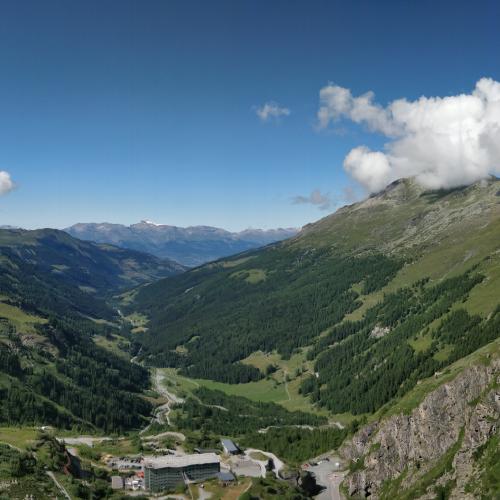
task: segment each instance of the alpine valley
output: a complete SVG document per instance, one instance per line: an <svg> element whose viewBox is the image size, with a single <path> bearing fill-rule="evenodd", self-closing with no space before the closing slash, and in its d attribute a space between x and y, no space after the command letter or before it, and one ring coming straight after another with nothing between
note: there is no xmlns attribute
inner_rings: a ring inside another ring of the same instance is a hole
<svg viewBox="0 0 500 500"><path fill-rule="evenodd" d="M381 499L500 498L500 180L492 178L451 190L427 191L412 179L401 179L359 203L344 207L295 234L272 235L273 240L290 237L256 249L237 243L220 253L174 253L112 239L112 243L135 248L126 249L108 244L110 239L74 226L71 231L0 229L0 443L0 485L9 475L17 480L0 491L0 498L22 498L36 482L42 498L55 498L62 490L74 498L121 498L107 481L115 468L109 457L142 456L166 449L192 453L195 449L220 451L220 437L230 438L246 451L245 460L268 465L270 472L259 478L247 477L237 486L206 485L212 498L269 498L300 499L320 495ZM320 467L326 456L338 470L325 482ZM193 269L138 250L144 250L191 265L220 256ZM68 469L69 443L75 447L80 465ZM186 485L193 499L194 485Z"/></svg>

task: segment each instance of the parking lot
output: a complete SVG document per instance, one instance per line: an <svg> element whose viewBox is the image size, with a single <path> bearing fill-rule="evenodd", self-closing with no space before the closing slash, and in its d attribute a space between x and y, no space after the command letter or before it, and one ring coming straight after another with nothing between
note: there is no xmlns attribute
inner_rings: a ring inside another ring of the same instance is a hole
<svg viewBox="0 0 500 500"><path fill-rule="evenodd" d="M114 457L107 462L107 465L112 468L120 470L142 470L142 458L125 458L127 457L118 458Z"/></svg>
<svg viewBox="0 0 500 500"><path fill-rule="evenodd" d="M231 457L230 464L231 462L231 468L234 474L239 475L253 477L262 477L262 471L260 465L254 461L238 456L234 456L236 457Z"/></svg>
<svg viewBox="0 0 500 500"><path fill-rule="evenodd" d="M325 459L313 463L304 469L314 474L317 484L326 487L318 496L314 497L319 500L341 500L339 488L340 484L345 476L345 472L340 470L343 466L335 456L327 460Z"/></svg>

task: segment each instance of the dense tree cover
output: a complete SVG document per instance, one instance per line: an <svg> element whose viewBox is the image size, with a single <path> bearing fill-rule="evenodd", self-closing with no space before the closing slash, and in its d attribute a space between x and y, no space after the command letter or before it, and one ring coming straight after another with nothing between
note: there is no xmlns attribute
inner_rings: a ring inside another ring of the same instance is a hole
<svg viewBox="0 0 500 500"><path fill-rule="evenodd" d="M471 316L465 309L458 309L452 312L432 334L434 340L429 352L437 353L442 348L452 347L446 360L441 362L441 367L453 362L471 353L500 336L500 304L496 309L489 317L485 319L477 315Z"/></svg>
<svg viewBox="0 0 500 500"><path fill-rule="evenodd" d="M43 347L38 344L28 347L21 342L22 326L16 328L7 318L0 321L0 423L50 424L60 427L76 426L114 432L139 427L151 411L151 404L140 395L149 383L148 371L138 365L125 362L114 354L97 346L91 338L97 335L105 336L117 330L112 325L89 320L88 316L116 321L117 313L106 301L106 295L118 290L127 281L123 279L124 265L137 265L136 272L141 271L142 259L136 260L136 253L114 248L101 248L93 244L79 241L59 231L0 231L0 294L3 302L46 319L48 323L29 326L37 329L37 337L43 338ZM148 269L158 260L144 255L144 267Z"/></svg>
<svg viewBox="0 0 500 500"><path fill-rule="evenodd" d="M199 430L208 433L212 432L224 435L239 436L275 425L320 425L326 423L326 418L298 411L292 412L277 404L273 403L255 402L240 396L229 396L220 391L200 388L194 391L194 397L189 397L179 410L181 410L175 418L175 423L180 429Z"/></svg>
<svg viewBox="0 0 500 500"><path fill-rule="evenodd" d="M368 335L376 325L392 328L409 316L422 311L432 304L440 289L430 290L425 289L426 285L429 281L428 279L422 279L416 283L411 287L400 289L393 293L386 294L381 302L368 310L362 319L358 321L344 321L334 326L328 333L315 341L312 348L308 351L307 358L313 360L326 349L352 335L362 332ZM419 296L425 290L426 292L426 300L418 302L415 298Z"/></svg>
<svg viewBox="0 0 500 500"><path fill-rule="evenodd" d="M20 307L27 312L43 316L54 315L72 316L76 317L81 314L94 317L98 317L111 320L117 314L101 299L83 291L70 280L43 266L37 265L18 256L14 249L0 248L0 255L4 258L3 263L0 267L0 293L9 297L9 301L12 305ZM9 261L9 265L4 264Z"/></svg>
<svg viewBox="0 0 500 500"><path fill-rule="evenodd" d="M148 372L140 366L130 363L95 345L88 333L103 328L90 322L58 319L39 327L40 333L47 337L60 353L57 359L46 353L42 356L37 353L11 350L0 344L0 371L11 377L9 386L0 390L3 396L0 408L0 421L8 423L39 424L50 424L60 427L76 426L94 426L107 432L116 432L139 427L150 413L152 407L140 394L149 384Z"/></svg>
<svg viewBox="0 0 500 500"><path fill-rule="evenodd" d="M132 308L139 310L150 318L148 333L142 336L144 360L153 365L178 367L186 375L234 383L254 380L263 376L256 368L243 366L237 362L258 350L269 352L275 349L286 358L298 348L307 344L327 328L341 321L344 316L359 306L358 295L351 287L359 282L369 292L385 285L401 266L402 262L377 254L360 257L340 256L327 249L290 250L278 245L249 255L230 264L216 263L143 287L139 290ZM248 279L251 270L257 270L262 278L254 282ZM183 347L182 353L174 352L179 345Z"/></svg>
<svg viewBox="0 0 500 500"><path fill-rule="evenodd" d="M301 389L304 394L310 394L312 400L336 413L348 411L357 414L375 411L394 397L403 395L421 379L429 376L456 360L474 351L500 334L500 315L498 311L489 318L472 317L463 309L450 312L452 306L466 298L469 291L483 280L482 276L470 271L463 275L445 280L432 287L425 279L411 287L386 295L381 303L371 308L363 320L355 322L345 322L338 325L326 336L318 340L317 345L311 350L311 356L319 355L315 364L315 371L319 373L318 378L310 377L303 382ZM433 336L431 344L426 350L414 350L410 342L417 334ZM389 328L382 337L373 334L376 328ZM439 318L443 318L437 328L431 329L430 325Z"/></svg>
<svg viewBox="0 0 500 500"><path fill-rule="evenodd" d="M296 411L291 413L279 404L255 402L243 397L227 395L220 391L199 387L185 403L177 408L173 419L176 426L186 433L188 446L192 451L195 447L208 448L218 448L220 435L227 435L237 439L242 446L259 448L274 453L291 465L297 465L304 461L332 449L338 448L347 435L355 433L361 422L355 419L348 428L327 427L326 417Z"/></svg>
<svg viewBox="0 0 500 500"><path fill-rule="evenodd" d="M213 359L204 360L200 358L200 362L183 368L179 373L194 378L208 378L231 384L246 383L258 380L262 378L262 373L256 368L252 366L237 362L232 363L229 367L219 362L214 363Z"/></svg>
<svg viewBox="0 0 500 500"><path fill-rule="evenodd" d="M185 431L186 440L181 443L184 450L189 453L196 453L199 449L210 450L217 450L222 452L222 448L220 434L207 432L206 430L196 431ZM164 446L171 449L176 447L177 443L173 442L173 446Z"/></svg>
<svg viewBox="0 0 500 500"><path fill-rule="evenodd" d="M149 386L148 371L141 366L133 363L124 363L123 359L99 347L91 340L90 336L84 335L74 328L75 323L71 321L53 320L46 326L42 326L40 330L46 333L51 342L59 349L59 353L64 355L56 359L56 367L58 371L82 386L91 386L95 379L100 378L116 389L139 392ZM99 327L96 331L102 331Z"/></svg>
<svg viewBox="0 0 500 500"><path fill-rule="evenodd" d="M287 427L281 428L270 428L264 433L255 432L244 436L240 441L243 446L252 447L272 452L289 464L296 465L330 450L338 448L346 437L348 432L346 429L341 429L334 427L314 429Z"/></svg>
<svg viewBox="0 0 500 500"><path fill-rule="evenodd" d="M0 422L10 425L21 424L27 425L40 424L49 424L61 428L69 427L78 423L74 417L53 403L31 389L27 387L17 379L13 379L10 383L8 388L0 388Z"/></svg>
<svg viewBox="0 0 500 500"><path fill-rule="evenodd" d="M266 500L270 498L276 498L282 500L307 500L311 498L309 494L297 486L292 484L289 482L276 479L272 473L268 473L266 478L256 478L252 479L251 487L238 498L241 500Z"/></svg>
<svg viewBox="0 0 500 500"><path fill-rule="evenodd" d="M12 350L8 349L5 344L0 344L0 369L6 374L14 376L20 376L23 372L19 358Z"/></svg>

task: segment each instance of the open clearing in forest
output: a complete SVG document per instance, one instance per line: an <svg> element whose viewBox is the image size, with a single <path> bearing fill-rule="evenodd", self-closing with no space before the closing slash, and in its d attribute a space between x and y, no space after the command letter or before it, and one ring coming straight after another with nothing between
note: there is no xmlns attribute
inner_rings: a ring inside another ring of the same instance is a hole
<svg viewBox="0 0 500 500"><path fill-rule="evenodd" d="M35 427L0 427L0 441L14 446L18 448L25 448L36 440L36 438L38 431Z"/></svg>
<svg viewBox="0 0 500 500"><path fill-rule="evenodd" d="M288 399L284 384L278 384L272 379L263 379L256 382L252 382L243 384L229 384L203 379L191 379L178 375L174 369L168 368L162 370L165 376L166 385L182 397L200 387L204 387L214 390L219 390L229 395L242 396L254 401L273 402L279 403Z"/></svg>
<svg viewBox="0 0 500 500"><path fill-rule="evenodd" d="M309 412L318 413L316 409L312 407L308 400L300 395L298 391L301 381L301 377L294 378L296 370L306 366L305 354L301 353L292 356L290 360L282 360L277 353L269 354L257 352L245 359L243 363L254 365L263 372L269 364L277 365L278 370L268 378L243 384L229 384L203 379L191 379L181 376L173 369L164 369L165 377L172 384L171 388L175 391L181 390L181 395L191 392L199 387L205 387L214 390L219 390L228 395L240 396L245 397L253 401L268 402L273 402L281 404L290 410L300 410ZM284 381L287 373L291 380Z"/></svg>
<svg viewBox="0 0 500 500"><path fill-rule="evenodd" d="M47 323L46 319L36 316L27 314L19 308L3 302L2 303L0 298L0 318L5 318L15 326L17 330L23 333L37 333L33 325Z"/></svg>

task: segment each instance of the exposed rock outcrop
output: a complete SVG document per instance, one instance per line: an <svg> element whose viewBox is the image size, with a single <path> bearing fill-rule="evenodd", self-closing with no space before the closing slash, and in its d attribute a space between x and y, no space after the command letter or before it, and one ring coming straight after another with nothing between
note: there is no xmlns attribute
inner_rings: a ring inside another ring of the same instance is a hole
<svg viewBox="0 0 500 500"><path fill-rule="evenodd" d="M452 483L451 498L475 498L466 486L477 472L474 467L474 452L497 432L500 419L500 392L498 388L500 377L500 359L495 359L488 365L480 364L468 368L451 381L445 383L430 393L410 415L398 414L379 423L365 426L342 449L343 456L357 465L352 467L353 472L348 475L344 483L350 495L374 498L384 498L384 482L398 478L400 491L407 490L418 483L425 490L420 498L436 498L434 487ZM431 484L426 484L429 471L438 470ZM450 462L450 467L443 466L443 461Z"/></svg>
<svg viewBox="0 0 500 500"><path fill-rule="evenodd" d="M387 334L390 332L390 328L378 325L373 328L373 329L370 333L370 337L373 338L382 338Z"/></svg>

